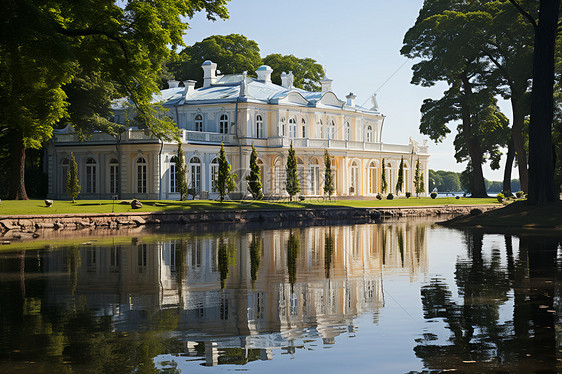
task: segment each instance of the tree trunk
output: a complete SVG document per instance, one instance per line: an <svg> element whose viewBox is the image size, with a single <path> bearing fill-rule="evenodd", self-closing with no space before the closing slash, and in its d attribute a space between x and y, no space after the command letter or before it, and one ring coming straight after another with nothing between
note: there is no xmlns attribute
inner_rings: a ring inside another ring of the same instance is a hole
<svg viewBox="0 0 562 374"><path fill-rule="evenodd" d="M533 62L533 85L531 97L531 111L529 133L529 184L528 203L541 205L559 200L554 187L554 166L552 140L553 98L554 72L554 53L560 2L560 0L540 0L539 20L535 35L535 42Z"/></svg>
<svg viewBox="0 0 562 374"><path fill-rule="evenodd" d="M25 185L25 171L26 149L23 140L23 134L17 130L13 130L9 136L10 142L10 155L11 159L10 166L10 185L8 199L15 200L28 200Z"/></svg>
<svg viewBox="0 0 562 374"><path fill-rule="evenodd" d="M517 104L512 101L513 124L512 127L512 136L514 149L517 157L519 176L520 176L521 190L527 193L528 191L528 172L527 159L525 147L525 143L523 137L523 128L525 119L525 115L518 106Z"/></svg>
<svg viewBox="0 0 562 374"><path fill-rule="evenodd" d="M479 139L472 136L472 128L471 109L468 103L468 100L461 100L462 123L463 135L466 146L471 160L472 170L473 186L471 196L474 197L488 197L485 185L482 167L482 159L483 153L480 147ZM472 95L471 84L464 71L460 76L462 81L465 98L466 98Z"/></svg>
<svg viewBox="0 0 562 374"><path fill-rule="evenodd" d="M514 144L513 137L511 137L508 146L508 151L506 157L506 162L504 171L504 175L502 193L507 197L512 195L511 186L511 180L513 163L515 155Z"/></svg>

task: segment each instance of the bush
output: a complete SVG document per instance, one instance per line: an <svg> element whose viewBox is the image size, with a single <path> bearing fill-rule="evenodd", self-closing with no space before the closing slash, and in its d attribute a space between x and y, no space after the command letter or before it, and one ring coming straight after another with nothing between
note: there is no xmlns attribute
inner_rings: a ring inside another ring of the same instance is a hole
<svg viewBox="0 0 562 374"><path fill-rule="evenodd" d="M430 196L433 200L434 199L437 197L437 192L431 192Z"/></svg>
<svg viewBox="0 0 562 374"><path fill-rule="evenodd" d="M299 197L298 197L300 201L305 201L305 196L300 195Z"/></svg>
<svg viewBox="0 0 562 374"><path fill-rule="evenodd" d="M380 193L376 195L376 198L379 200L383 199L382 198L381 194Z"/></svg>
<svg viewBox="0 0 562 374"><path fill-rule="evenodd" d="M520 191L516 192L516 197L519 199L523 198L525 194L524 193L523 191Z"/></svg>
<svg viewBox="0 0 562 374"><path fill-rule="evenodd" d="M410 198L411 197L411 193L410 192L406 192L405 194L406 198Z"/></svg>
<svg viewBox="0 0 562 374"><path fill-rule="evenodd" d="M498 203L499 201L500 203L504 201L505 197L504 194L500 193L498 193L497 196Z"/></svg>
<svg viewBox="0 0 562 374"><path fill-rule="evenodd" d="M387 199L389 200L393 200L394 196L392 193L390 193L387 195Z"/></svg>
<svg viewBox="0 0 562 374"><path fill-rule="evenodd" d="M457 201L459 198L460 200L460 196L456 196Z"/></svg>

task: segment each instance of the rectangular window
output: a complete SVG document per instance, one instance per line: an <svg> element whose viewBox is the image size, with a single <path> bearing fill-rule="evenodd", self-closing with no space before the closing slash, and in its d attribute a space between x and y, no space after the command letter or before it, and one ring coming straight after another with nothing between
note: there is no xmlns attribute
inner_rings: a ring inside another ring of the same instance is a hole
<svg viewBox="0 0 562 374"><path fill-rule="evenodd" d="M96 166L94 165L86 165L86 192L89 193L96 193Z"/></svg>
<svg viewBox="0 0 562 374"><path fill-rule="evenodd" d="M146 193L147 189L147 176L146 165L138 165L137 171L138 175L138 181L137 192L140 193Z"/></svg>
<svg viewBox="0 0 562 374"><path fill-rule="evenodd" d="M170 163L169 173L170 179L170 193L174 193L178 192L177 189L177 175L176 164L174 163Z"/></svg>
<svg viewBox="0 0 562 374"><path fill-rule="evenodd" d="M110 193L112 194L116 194L119 192L118 189L118 179L119 169L118 165L110 165Z"/></svg>
<svg viewBox="0 0 562 374"><path fill-rule="evenodd" d="M117 272L119 271L121 250L119 247L112 247L110 251L110 272Z"/></svg>

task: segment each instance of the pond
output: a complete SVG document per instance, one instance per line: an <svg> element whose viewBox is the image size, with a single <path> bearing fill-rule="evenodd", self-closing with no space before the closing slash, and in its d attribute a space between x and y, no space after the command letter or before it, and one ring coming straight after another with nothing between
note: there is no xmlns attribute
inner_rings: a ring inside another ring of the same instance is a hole
<svg viewBox="0 0 562 374"><path fill-rule="evenodd" d="M561 367L562 337L561 268L558 253L561 237L538 235L502 235L442 228L419 218L374 224L327 226L270 230L235 230L211 233L177 232L51 243L33 249L18 248L0 252L0 373L201 373L240 371L279 373L293 372L352 373L479 372L557 372Z"/></svg>

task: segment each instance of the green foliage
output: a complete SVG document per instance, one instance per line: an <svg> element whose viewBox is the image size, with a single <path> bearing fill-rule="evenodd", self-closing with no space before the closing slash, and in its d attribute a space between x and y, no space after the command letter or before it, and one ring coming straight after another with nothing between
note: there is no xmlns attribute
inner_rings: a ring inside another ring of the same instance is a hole
<svg viewBox="0 0 562 374"><path fill-rule="evenodd" d="M289 150L288 151L288 156L286 166L286 179L285 186L286 190L289 195L291 202L293 196L300 192L300 181L298 177L297 170L297 162L295 152L291 141Z"/></svg>
<svg viewBox="0 0 562 374"><path fill-rule="evenodd" d="M262 252L263 251L262 246L262 241L261 237L257 234L252 234L252 239L249 246L250 256L251 275L252 283L252 287L255 287L255 282L257 278L257 274L260 267Z"/></svg>
<svg viewBox="0 0 562 374"><path fill-rule="evenodd" d="M232 191L236 188L235 180L238 176L235 174L231 174L231 165L229 164L225 153L223 144L221 142L221 149L219 153L219 160L218 158L219 168L215 184L215 188L219 194L221 204L222 203L226 194Z"/></svg>
<svg viewBox="0 0 562 374"><path fill-rule="evenodd" d="M410 198L411 196L411 192L406 192L405 194L406 198Z"/></svg>
<svg viewBox="0 0 562 374"><path fill-rule="evenodd" d="M219 239L218 252L218 266L220 275L221 289L224 289L225 282L228 277L229 271L230 266L235 264L236 255L237 249L233 241L226 238L222 237Z"/></svg>
<svg viewBox="0 0 562 374"><path fill-rule="evenodd" d="M435 171L431 169L429 171L429 189L432 190L436 187L439 191L446 192L457 192L461 191L460 174L456 172L439 170Z"/></svg>
<svg viewBox="0 0 562 374"><path fill-rule="evenodd" d="M392 200L394 199L394 195L391 193L390 192L387 196L387 200Z"/></svg>
<svg viewBox="0 0 562 374"><path fill-rule="evenodd" d="M176 176L177 190L180 194L180 200L185 200L188 194L187 173L187 167L185 163L185 158L183 153L181 140L179 140L178 143L176 166Z"/></svg>
<svg viewBox="0 0 562 374"><path fill-rule="evenodd" d="M396 188L396 192L397 194L402 191L404 182L404 163L403 158L402 156L399 168L397 181Z"/></svg>
<svg viewBox="0 0 562 374"><path fill-rule="evenodd" d="M334 189L334 184L331 166L331 159L327 149L325 149L324 158L325 173L324 178L324 193L327 193L331 200L331 196L334 192L335 188Z"/></svg>
<svg viewBox="0 0 562 374"><path fill-rule="evenodd" d="M287 244L287 260L288 268L289 280L291 287L292 291L294 284L296 280L297 266L297 261L300 251L300 235L298 233L294 233L291 229L289 236Z"/></svg>
<svg viewBox="0 0 562 374"><path fill-rule="evenodd" d="M430 197L432 198L430 199L435 199L437 197L437 193L435 192L431 192Z"/></svg>
<svg viewBox="0 0 562 374"><path fill-rule="evenodd" d="M502 203L504 201L505 197L503 193L498 193L496 197L498 201L498 202Z"/></svg>
<svg viewBox="0 0 562 374"><path fill-rule="evenodd" d="M377 199L380 200L382 199L382 197L380 193L379 192L376 196Z"/></svg>
<svg viewBox="0 0 562 374"><path fill-rule="evenodd" d="M183 44L183 36L188 27L184 19L199 11L205 11L210 19L227 17L226 0L203 0L192 2L177 0L154 0L149 2L142 0L118 0L51 1L31 1L10 1L4 4L0 16L0 87L0 127L12 133L15 150L12 154L14 166L12 182L14 198L26 198L23 173L26 148L38 148L52 136L53 127L67 118L73 120L85 119L84 123L74 121L74 126L90 128L111 127L103 116L104 109L101 113L95 112L113 96L113 91L107 82L116 82L121 94L128 96L134 104L134 109L140 124L149 128L156 137L170 139L177 130L172 122L158 117L157 112L151 105L152 94L158 90L159 73L163 62L170 57L176 47ZM65 91L63 87L77 78L91 79L92 84L78 80ZM84 100L88 92L102 95L88 102ZM89 131L78 131L85 135Z"/></svg>
<svg viewBox="0 0 562 374"><path fill-rule="evenodd" d="M382 160L381 185L381 191L384 193L386 193L388 186L388 184L386 178L386 167L384 157Z"/></svg>
<svg viewBox="0 0 562 374"><path fill-rule="evenodd" d="M516 197L519 199L523 198L525 194L523 191L519 191L517 192L516 193Z"/></svg>
<svg viewBox="0 0 562 374"><path fill-rule="evenodd" d="M420 181L420 193L423 193L425 191L425 187L424 174L425 173L421 172Z"/></svg>
<svg viewBox="0 0 562 374"><path fill-rule="evenodd" d="M79 185L78 172L78 167L73 153L71 153L69 168L67 171L66 184L66 191L73 203L74 203L79 194L81 190L81 186Z"/></svg>
<svg viewBox="0 0 562 374"><path fill-rule="evenodd" d="M298 58L292 55L270 54L263 59L263 63L269 66L273 69L272 78L273 83L280 85L281 81L280 75L283 71L287 73L292 72L294 76L293 87L300 88L309 91L320 91L321 89L320 81L324 75L323 67L311 58Z"/></svg>
<svg viewBox="0 0 562 374"><path fill-rule="evenodd" d="M501 154L499 149L509 140L508 120L499 110L495 98L498 79L490 75L486 69L490 62L482 49L489 39L485 26L491 24L491 15L481 11L476 3L451 0L449 1L426 1L416 23L406 34L401 53L410 58L419 58L423 60L414 65L412 83L424 86L431 86L440 81L446 82L449 86L440 100L425 99L421 109L422 115L420 131L439 143L452 131L446 124L460 121L454 143L456 152L455 156L458 162L471 160L472 193L478 196L486 194L482 169L482 164L490 157L492 169L498 168Z"/></svg>
<svg viewBox="0 0 562 374"><path fill-rule="evenodd" d="M422 183L422 173L419 161L419 158L416 163L416 167L414 177L414 189L416 194L419 198L419 194L424 192L422 188L421 189Z"/></svg>
<svg viewBox="0 0 562 374"><path fill-rule="evenodd" d="M259 165L257 164L258 156L257 151L252 143L252 152L250 158L250 174L246 178L248 182L248 188L254 200L261 200L263 197L262 185Z"/></svg>
<svg viewBox="0 0 562 374"><path fill-rule="evenodd" d="M255 41L247 39L244 35L236 34L224 35L213 35L206 38L199 42L185 48L179 55L178 61L169 64L169 69L175 76L176 80L185 80L189 79L198 81L200 86L203 82L203 72L201 66L204 61L209 60L216 63L222 74L240 74L245 70L251 76L262 63L258 45Z"/></svg>
<svg viewBox="0 0 562 374"><path fill-rule="evenodd" d="M332 234L331 226L326 234L325 232L324 255L324 261L325 275L326 279L330 278L330 272L334 251L334 238Z"/></svg>

